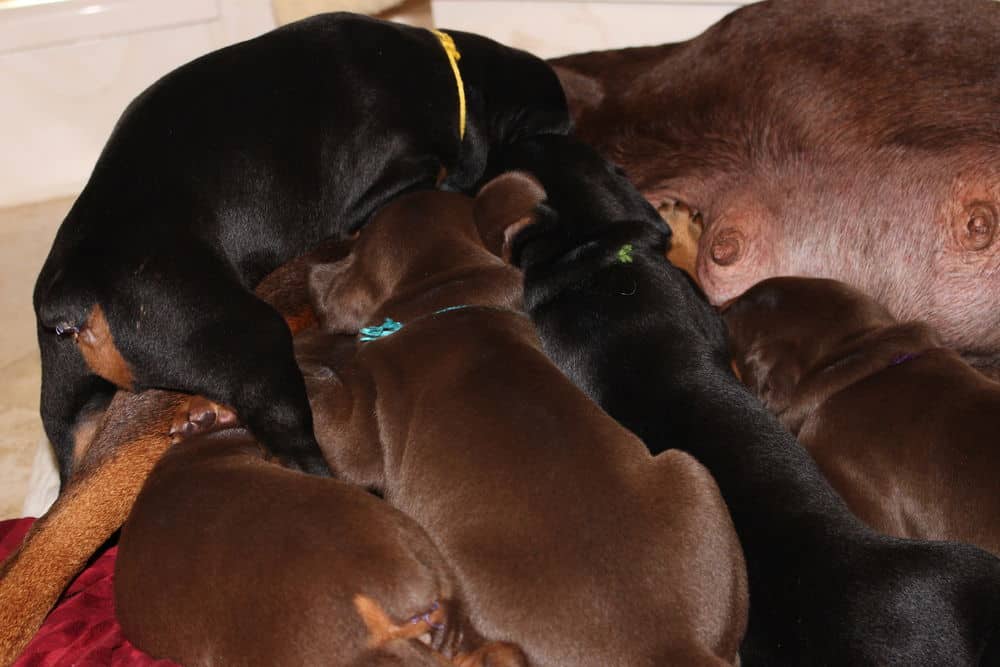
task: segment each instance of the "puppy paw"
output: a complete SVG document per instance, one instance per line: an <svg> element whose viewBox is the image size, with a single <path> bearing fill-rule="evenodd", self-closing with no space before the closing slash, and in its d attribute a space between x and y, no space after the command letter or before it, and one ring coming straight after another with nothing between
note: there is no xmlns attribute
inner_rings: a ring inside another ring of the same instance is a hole
<svg viewBox="0 0 1000 667"><path fill-rule="evenodd" d="M179 408L175 416L169 432L173 442L176 443L196 435L233 427L239 423L234 411L227 406L213 402L201 396L193 396Z"/></svg>
<svg viewBox="0 0 1000 667"><path fill-rule="evenodd" d="M370 647L377 647L389 641L399 639L415 639L429 646L433 631L443 629L446 619L446 611L440 603L435 602L425 611L400 624L396 624L376 601L358 593L354 598L354 606L368 630Z"/></svg>
<svg viewBox="0 0 1000 667"><path fill-rule="evenodd" d="M528 667L529 663L524 653L517 645L507 642L491 642L482 646L473 652L455 655L452 663L457 667Z"/></svg>

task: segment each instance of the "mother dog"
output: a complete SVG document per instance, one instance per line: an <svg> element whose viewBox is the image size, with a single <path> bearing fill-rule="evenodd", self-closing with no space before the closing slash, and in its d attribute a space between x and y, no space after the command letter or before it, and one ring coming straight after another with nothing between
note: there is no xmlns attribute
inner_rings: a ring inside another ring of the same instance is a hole
<svg viewBox="0 0 1000 667"><path fill-rule="evenodd" d="M375 210L404 191L434 188L471 190L486 170L492 148L539 134L566 134L570 125L560 84L545 62L469 33L447 35L347 14L316 16L201 57L164 77L135 99L120 119L85 188L62 225L35 287L34 299L42 364L41 414L65 482L84 445L74 442L119 387L136 390L157 387L196 393L233 406L249 428L285 462L311 473L327 471L314 439L305 388L292 354L291 336L281 317L250 292L267 272L325 238L346 236L361 227Z"/></svg>
<svg viewBox="0 0 1000 667"><path fill-rule="evenodd" d="M570 56L553 62L566 87L580 135L623 166L650 202L680 201L699 213L704 225L692 271L714 304L726 302L768 276L801 275L839 279L875 298L900 320L924 320L933 326L949 346L983 369L1000 375L1000 67L1000 3L984 0L814 0L773 0L748 6L732 14L695 39L681 43Z"/></svg>

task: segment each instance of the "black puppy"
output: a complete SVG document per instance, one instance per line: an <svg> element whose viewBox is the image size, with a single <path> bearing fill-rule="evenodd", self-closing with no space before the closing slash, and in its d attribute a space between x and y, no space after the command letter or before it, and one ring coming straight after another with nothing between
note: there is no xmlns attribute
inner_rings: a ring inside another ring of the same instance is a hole
<svg viewBox="0 0 1000 667"><path fill-rule="evenodd" d="M435 188L469 191L483 178L493 148L542 134L566 135L569 125L565 99L557 78L542 60L478 36L457 32L447 35L348 14L317 16L201 57L160 79L129 106L114 130L86 186L61 227L35 287L34 300L43 369L41 411L46 431L56 450L64 482L73 466L76 430L107 403L116 386L137 390L155 386L199 394L233 406L252 431L284 461L311 473L327 470L315 441L303 381L295 365L289 331L277 313L253 296L251 289L270 270L322 240L354 233L383 204L405 191Z"/></svg>
<svg viewBox="0 0 1000 667"><path fill-rule="evenodd" d="M732 375L723 321L681 271L665 262L666 238L639 202L628 212L620 200L610 201L596 194L581 193L590 211L584 219L569 219L543 208L539 222L515 236L511 259L525 270L525 304L537 326L546 350L559 366L611 414L642 438L655 454L674 447L694 454L714 475L733 516L746 557L750 581L750 620L741 652L742 665L1000 665L1000 561L977 548L951 543L910 541L877 535L859 522L827 484L804 449ZM550 176L549 189L559 166L526 154L521 161ZM601 161L593 161L591 183L620 178Z"/></svg>

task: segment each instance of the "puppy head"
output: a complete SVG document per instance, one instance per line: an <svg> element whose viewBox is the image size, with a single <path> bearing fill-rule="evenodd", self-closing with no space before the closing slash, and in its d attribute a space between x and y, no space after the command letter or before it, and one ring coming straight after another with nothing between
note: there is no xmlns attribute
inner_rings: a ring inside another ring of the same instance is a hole
<svg viewBox="0 0 1000 667"><path fill-rule="evenodd" d="M611 233L615 236L637 235L642 245L662 246L664 250L671 231L658 213L639 192L621 169L607 160L591 147L571 137L561 136L540 136L518 142L504 149L499 160L511 168L531 172L545 187L545 204L538 212L538 222L519 234L512 245L512 262L526 272L557 260Z"/></svg>
<svg viewBox="0 0 1000 667"><path fill-rule="evenodd" d="M545 197L545 192L534 179L524 173L506 173L487 183L475 199L454 193L425 191L404 195L382 208L360 232L349 255L338 261L314 266L310 269L309 286L313 305L323 329L338 333L354 333L367 323L388 300L415 296L432 288L437 278L444 280L457 271L502 265L496 257L509 257L511 241L516 233L532 223L534 210Z"/></svg>
<svg viewBox="0 0 1000 667"><path fill-rule="evenodd" d="M514 237L537 220L537 208L546 198L545 190L535 178L524 172L514 171L500 175L488 182L479 192L475 201L474 217L477 229L485 247L492 253L509 263L511 259L511 248Z"/></svg>
<svg viewBox="0 0 1000 667"><path fill-rule="evenodd" d="M743 382L755 392L773 412L780 413L793 402L799 383L808 373L846 344L869 331L894 324L895 320L886 309L865 295L839 281L811 278L779 277L761 281L724 308L723 317L730 332L730 347L736 369Z"/></svg>
<svg viewBox="0 0 1000 667"><path fill-rule="evenodd" d="M396 291L402 278L412 271L415 263L424 259L449 240L479 243L478 236L472 223L472 200L459 194L434 191L421 191L403 195L383 207L359 233L350 254L335 262L313 266L310 271L309 286L312 303L323 328L334 333L354 333L368 320L377 308ZM420 271L425 273L433 267L425 266Z"/></svg>

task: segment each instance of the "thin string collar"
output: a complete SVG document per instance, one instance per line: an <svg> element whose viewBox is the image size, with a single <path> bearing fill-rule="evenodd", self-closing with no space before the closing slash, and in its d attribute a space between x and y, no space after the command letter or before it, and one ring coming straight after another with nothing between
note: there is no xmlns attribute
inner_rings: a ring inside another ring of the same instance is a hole
<svg viewBox="0 0 1000 667"><path fill-rule="evenodd" d="M383 324L360 328L358 337L360 342L369 342L390 336L403 328L404 324L391 318L385 317ZM432 317L451 312L473 308L488 309L515 314L524 317L528 317L523 313L513 310L488 305L462 304L439 309L428 315L417 318Z"/></svg>

